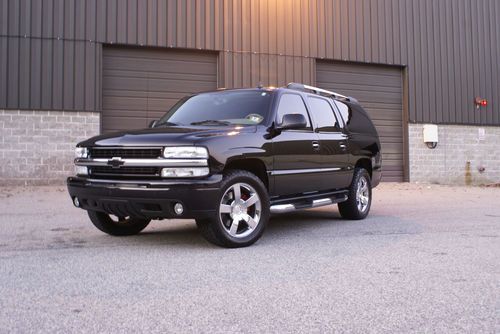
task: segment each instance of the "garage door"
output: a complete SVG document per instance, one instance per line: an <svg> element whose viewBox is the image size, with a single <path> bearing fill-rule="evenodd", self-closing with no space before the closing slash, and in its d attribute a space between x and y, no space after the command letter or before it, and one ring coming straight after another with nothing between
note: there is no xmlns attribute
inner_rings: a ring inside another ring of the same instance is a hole
<svg viewBox="0 0 500 334"><path fill-rule="evenodd" d="M403 134L402 122L403 106L402 72L400 68L387 66L325 62L319 61L317 65L317 85L322 88L332 90L344 95L355 97L367 111L374 122L379 134L382 146L383 164L383 181L404 181Z"/></svg>
<svg viewBox="0 0 500 334"><path fill-rule="evenodd" d="M217 58L216 54L169 50L113 47L105 47L103 51L103 81L102 132L107 133L112 131L145 128L151 120L158 119L174 104L181 98L189 94L202 91L213 90L217 88Z"/></svg>

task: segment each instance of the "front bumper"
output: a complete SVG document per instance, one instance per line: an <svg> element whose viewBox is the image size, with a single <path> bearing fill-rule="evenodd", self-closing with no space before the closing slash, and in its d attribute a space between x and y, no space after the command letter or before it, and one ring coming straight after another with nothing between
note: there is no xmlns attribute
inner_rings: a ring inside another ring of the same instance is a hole
<svg viewBox="0 0 500 334"><path fill-rule="evenodd" d="M211 217L215 214L222 175L216 174L203 179L189 180L167 180L151 181L107 180L78 177L68 177L67 182L68 190L72 200L77 196L80 208L87 210L99 211L123 217L130 216L148 219L169 218L185 218L194 219ZM176 203L181 203L185 209L181 215L176 214L173 208Z"/></svg>

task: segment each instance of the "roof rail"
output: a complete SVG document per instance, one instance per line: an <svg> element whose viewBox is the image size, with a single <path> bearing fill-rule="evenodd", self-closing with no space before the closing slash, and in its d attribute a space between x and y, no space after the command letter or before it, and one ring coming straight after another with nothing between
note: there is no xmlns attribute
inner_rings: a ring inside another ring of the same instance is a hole
<svg viewBox="0 0 500 334"><path fill-rule="evenodd" d="M316 87L307 85L304 84L291 82L292 83L287 84L286 88L297 90L306 91L310 91L316 94L335 98L342 99L350 100L350 98L332 91L330 91Z"/></svg>

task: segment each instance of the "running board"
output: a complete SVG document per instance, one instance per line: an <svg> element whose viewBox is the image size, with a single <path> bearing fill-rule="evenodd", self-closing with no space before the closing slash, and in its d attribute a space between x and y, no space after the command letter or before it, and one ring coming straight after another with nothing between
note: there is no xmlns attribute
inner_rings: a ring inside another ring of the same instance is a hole
<svg viewBox="0 0 500 334"><path fill-rule="evenodd" d="M280 213L284 213L293 211L318 207L334 204L346 201L348 198L347 194L343 193L344 194L338 194L332 197L326 197L314 199L307 201L303 201L303 200L295 202L295 201L288 203L277 204L271 205L270 210L272 214Z"/></svg>

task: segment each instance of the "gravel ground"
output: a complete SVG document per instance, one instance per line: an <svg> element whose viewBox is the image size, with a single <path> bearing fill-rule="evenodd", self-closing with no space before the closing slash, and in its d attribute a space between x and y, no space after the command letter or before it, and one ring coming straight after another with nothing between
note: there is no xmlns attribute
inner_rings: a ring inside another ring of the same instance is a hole
<svg viewBox="0 0 500 334"><path fill-rule="evenodd" d="M193 221L185 220L154 222L139 236L119 238L104 235L92 226L84 211L73 208L64 188L51 187L29 188L0 188L0 331L25 333L132 332L331 332L500 333L500 188L474 188L408 184L383 184L375 190L371 214L365 221L341 221L336 206L331 206L274 217L262 239L251 248L227 250L210 245L198 235Z"/></svg>

